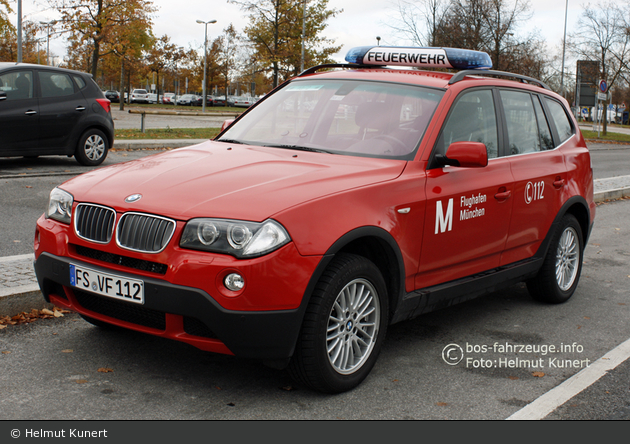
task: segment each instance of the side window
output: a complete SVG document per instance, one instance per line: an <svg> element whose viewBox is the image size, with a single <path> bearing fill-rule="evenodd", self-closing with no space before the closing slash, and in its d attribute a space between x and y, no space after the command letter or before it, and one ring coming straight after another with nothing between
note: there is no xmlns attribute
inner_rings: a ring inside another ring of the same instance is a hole
<svg viewBox="0 0 630 444"><path fill-rule="evenodd" d="M541 143L536 115L534 109L531 94L524 92L501 90L500 95L505 115L509 142L507 155L512 155L538 151L541 151Z"/></svg>
<svg viewBox="0 0 630 444"><path fill-rule="evenodd" d="M6 92L7 100L17 100L33 98L33 76L31 71L13 71L0 76L0 90L5 91Z"/></svg>
<svg viewBox="0 0 630 444"><path fill-rule="evenodd" d="M573 135L573 128L563 106L559 103L554 100L545 97L546 104L551 114L551 117L556 128L560 139L558 143L562 143Z"/></svg>
<svg viewBox="0 0 630 444"><path fill-rule="evenodd" d="M436 146L436 153L445 154L447 149L453 142L464 141L482 142L486 145L489 159L498 157L498 142L496 114L491 90L475 90L462 94L453 107Z"/></svg>
<svg viewBox="0 0 630 444"><path fill-rule="evenodd" d="M540 98L534 95L533 100L535 109L538 122L538 126L540 134L541 146L542 150L550 150L554 148L553 139L550 132L549 125L547 121L540 102Z"/></svg>
<svg viewBox="0 0 630 444"><path fill-rule="evenodd" d="M42 98L69 96L68 95L74 94L74 86L69 75L61 73L42 71L39 74L41 93Z"/></svg>

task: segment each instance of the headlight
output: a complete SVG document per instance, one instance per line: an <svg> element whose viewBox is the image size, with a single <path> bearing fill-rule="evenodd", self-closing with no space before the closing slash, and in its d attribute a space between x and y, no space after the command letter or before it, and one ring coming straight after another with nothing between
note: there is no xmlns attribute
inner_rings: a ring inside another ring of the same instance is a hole
<svg viewBox="0 0 630 444"><path fill-rule="evenodd" d="M46 213L46 218L51 218L70 225L73 202L73 196L69 193L58 188L56 188L51 191L49 199L48 206Z"/></svg>
<svg viewBox="0 0 630 444"><path fill-rule="evenodd" d="M239 258L247 258L261 256L277 249L289 242L290 238L284 227L274 220L268 220L262 223L217 219L200 218L191 220L186 224L180 243L180 247L184 248L229 254Z"/></svg>

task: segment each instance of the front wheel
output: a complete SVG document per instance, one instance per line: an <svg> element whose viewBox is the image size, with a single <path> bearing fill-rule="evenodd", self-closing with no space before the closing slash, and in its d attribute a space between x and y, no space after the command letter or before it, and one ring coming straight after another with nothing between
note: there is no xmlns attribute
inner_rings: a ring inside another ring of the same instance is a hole
<svg viewBox="0 0 630 444"><path fill-rule="evenodd" d="M96 166L101 164L106 158L108 150L108 140L102 131L93 128L86 131L79 140L75 153L75 158L81 165L88 166Z"/></svg>
<svg viewBox="0 0 630 444"><path fill-rule="evenodd" d="M573 294L577 287L581 271L583 259L583 240L582 231L579 223L573 215L567 213L561 220L559 227L553 237L548 251L540 271L537 276L527 282L527 287L532 297L540 302L553 303L561 303L567 301Z"/></svg>
<svg viewBox="0 0 630 444"><path fill-rule="evenodd" d="M362 256L343 254L333 260L316 286L307 309L295 353L289 366L289 371L294 379L316 390L329 393L340 393L354 388L366 378L377 360L386 332L388 321L388 300L385 282L378 268L370 261Z"/></svg>

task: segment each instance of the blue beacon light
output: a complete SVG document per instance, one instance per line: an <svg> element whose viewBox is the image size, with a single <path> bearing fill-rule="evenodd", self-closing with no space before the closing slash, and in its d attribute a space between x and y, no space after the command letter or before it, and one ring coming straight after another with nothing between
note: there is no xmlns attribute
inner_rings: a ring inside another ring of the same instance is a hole
<svg viewBox="0 0 630 444"><path fill-rule="evenodd" d="M407 66L426 68L448 68L461 70L474 69L492 69L492 62L490 57L487 53L479 51L453 48L411 47L404 47L364 46L350 49L345 58L348 63L357 64Z"/></svg>

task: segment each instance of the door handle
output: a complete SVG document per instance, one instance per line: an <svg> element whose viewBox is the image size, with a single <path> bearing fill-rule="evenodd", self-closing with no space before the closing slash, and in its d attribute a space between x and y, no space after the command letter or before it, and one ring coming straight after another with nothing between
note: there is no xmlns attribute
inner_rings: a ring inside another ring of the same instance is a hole
<svg viewBox="0 0 630 444"><path fill-rule="evenodd" d="M565 185L565 181L566 180L558 178L560 179L556 179L553 183L553 186L558 189L563 187Z"/></svg>
<svg viewBox="0 0 630 444"><path fill-rule="evenodd" d="M510 198L511 194L511 190L503 191L505 189L500 189L498 193L496 194L495 195L495 199L499 200L500 201L504 201Z"/></svg>
<svg viewBox="0 0 630 444"><path fill-rule="evenodd" d="M78 111L84 111L86 108L83 106L77 106L76 109Z"/></svg>
<svg viewBox="0 0 630 444"><path fill-rule="evenodd" d="M29 110L25 112L25 115L36 115L37 113L37 111L33 110Z"/></svg>

